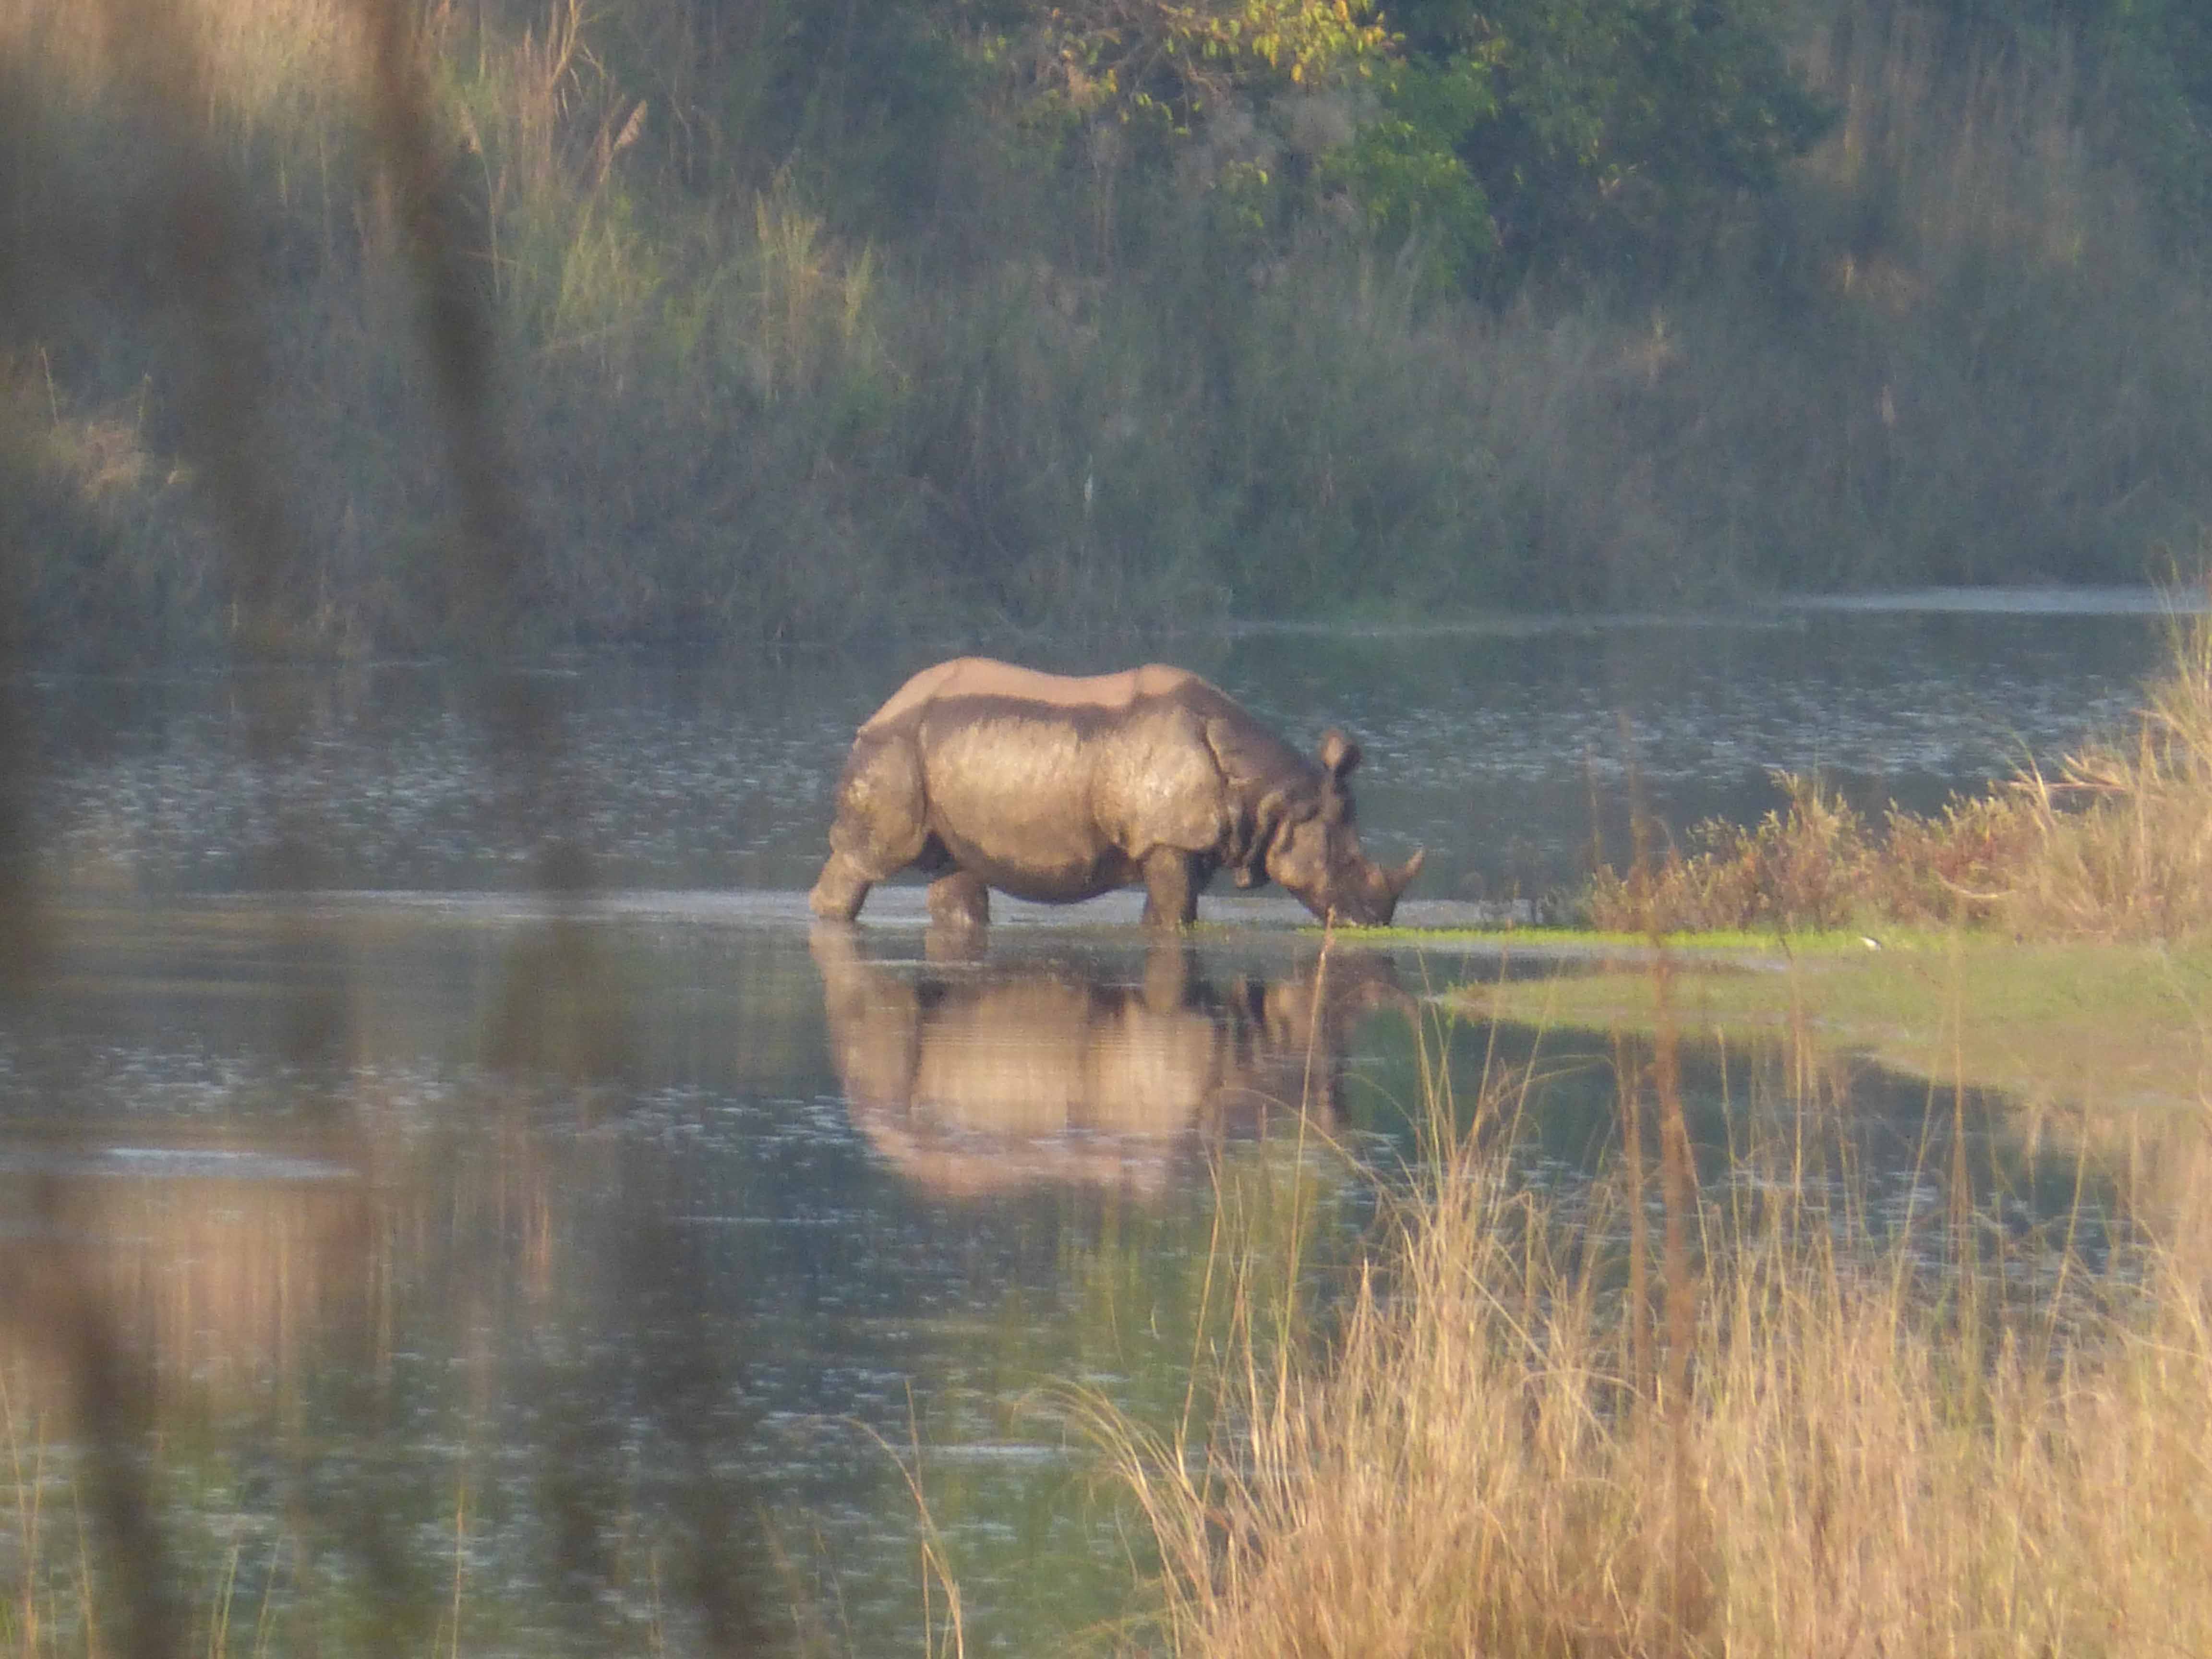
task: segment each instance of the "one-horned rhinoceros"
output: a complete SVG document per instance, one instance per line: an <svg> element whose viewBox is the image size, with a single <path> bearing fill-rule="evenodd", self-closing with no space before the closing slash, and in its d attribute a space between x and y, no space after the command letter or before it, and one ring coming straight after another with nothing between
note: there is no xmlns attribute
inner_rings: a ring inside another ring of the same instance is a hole
<svg viewBox="0 0 2212 1659"><path fill-rule="evenodd" d="M1142 882L1146 923L1173 927L1194 921L1197 896L1218 870L1230 869L1240 887L1278 882L1322 919L1351 925L1385 925L1423 859L1419 850L1395 871L1379 866L1360 851L1346 780L1361 758L1357 745L1334 728L1321 738L1316 764L1283 743L1220 690L1192 673L1158 664L1093 678L1063 678L982 659L963 657L915 674L860 728L839 787L829 857L810 896L817 916L846 921L857 915L872 885L909 866L931 876L928 910L939 923L979 927L987 921L988 888L1037 902L1071 902Z"/></svg>

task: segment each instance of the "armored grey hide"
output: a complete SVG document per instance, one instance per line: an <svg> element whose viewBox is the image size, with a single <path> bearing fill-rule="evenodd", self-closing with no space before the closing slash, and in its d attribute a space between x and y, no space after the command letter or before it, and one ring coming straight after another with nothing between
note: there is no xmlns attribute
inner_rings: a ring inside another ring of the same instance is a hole
<svg viewBox="0 0 2212 1659"><path fill-rule="evenodd" d="M810 899L823 919L853 920L872 884L909 867L930 875L929 911L939 923L973 927L987 921L988 889L1048 903L1074 902L1139 882L1147 889L1146 922L1172 927L1194 920L1197 895L1224 867L1242 887L1277 882L1322 918L1346 925L1385 925L1422 860L1419 851L1395 871L1377 866L1360 851L1347 780L1361 758L1358 746L1335 729L1323 735L1314 759L1298 754L1206 680L1159 664L1085 679L1053 676L981 658L945 662L914 676L860 729L840 782L829 856Z"/></svg>

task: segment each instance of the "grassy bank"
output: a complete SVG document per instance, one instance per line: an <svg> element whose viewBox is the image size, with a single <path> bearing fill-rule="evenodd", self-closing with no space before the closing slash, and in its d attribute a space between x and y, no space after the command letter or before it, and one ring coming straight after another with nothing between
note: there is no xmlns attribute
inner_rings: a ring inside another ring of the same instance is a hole
<svg viewBox="0 0 2212 1659"><path fill-rule="evenodd" d="M1150 1434L1107 1413L1101 1438L1158 1545L1157 1642L1173 1654L2165 1653L2212 1640L2205 1397L2212 1390L2206 1012L2212 1001L2203 865L2212 630L2186 629L2133 734L1929 819L1893 812L1879 831L1807 782L1759 826L1705 825L1693 849L1598 882L1601 932L1529 931L1535 951L1582 955L1581 971L1495 979L1457 994L1453 1011L1522 1028L1608 1032L1617 1102L1596 1188L1583 1195L1516 1158L1532 1119L1546 1111L1541 1063L1456 1107L1439 1069L1426 1086L1429 1158L1322 1342L1233 1346L1206 1377L1200 1433ZM1868 1056L1928 1086L1908 1191L1859 1140L1872 1118L1839 1054ZM1729 1041L1718 1073L1727 1146L1693 1147L1682 1081L1687 1042ZM2071 1179L2004 1172L2005 1158L2063 1147ZM1969 1131L1970 1093L2008 1096L1983 1140Z"/></svg>
<svg viewBox="0 0 2212 1659"><path fill-rule="evenodd" d="M1532 1119L1547 1111L1542 1062L1457 1107L1440 1067L1426 1078L1427 1158L1323 1341L1233 1346L1206 1377L1200 1432L1152 1433L1107 1413L1101 1437L1159 1548L1156 1639L1175 1654L2154 1653L2212 1638L2212 1601L2196 1565L2212 1539L2201 1489L2212 1450L2201 1406L2212 1381L2203 1213L2212 888L2203 860L2212 779L2212 625L2178 624L2167 671L2148 689L2136 730L1927 817L1893 810L1877 828L1809 780L1784 779L1785 805L1753 826L1719 823L1593 886L1591 929L1500 933L1501 970L1451 999L1452 1013L1525 1029L1609 1033L1615 1109L1595 1188L1575 1193L1516 1158ZM1926 1080L1927 1107L1905 1194L1857 1139L1870 1119L1840 1054ZM1719 1038L1725 1146L1692 1147L1682 1080L1686 1042ZM2024 1223L2049 1186L2002 1170L2001 1146L2068 1148L2072 1207ZM2008 1097L1983 1142L1968 1133L1969 1094ZM1561 963L1550 975L1506 972L1518 949Z"/></svg>
<svg viewBox="0 0 2212 1659"><path fill-rule="evenodd" d="M662 1L615 11L486 2L428 9L421 33L458 268L481 295L496 348L488 398L526 507L520 599L535 641L847 639L890 628L1117 628L1219 617L1675 605L1779 589L1936 580L2130 579L2212 512L2206 290L2150 196L2097 136L2122 110L2058 53L1946 46L1931 14L1853 0L1809 6L1795 27L1796 63L1837 119L1773 189L1739 194L1668 275L1545 276L1476 296L1439 285L1431 261L1328 212L1273 218L1227 114L1168 160L1115 125L1040 122L979 35L894 6L800 64L778 53L775 7L741 15ZM0 394L6 521L34 649L49 655L217 645L234 623L222 460L197 438L221 360L256 405L239 430L289 518L275 583L313 648L361 653L445 643L463 522L404 259L419 239L375 154L357 12L332 0L210 0L177 13L187 58L149 86L97 40L107 8L0 7L0 62L11 112L1 204L17 238ZM188 304L161 214L180 145L202 153L232 205L212 269L234 301L219 325ZM1322 174L1328 109L1291 103L1272 168Z"/></svg>
<svg viewBox="0 0 2212 1659"><path fill-rule="evenodd" d="M2094 1259L2073 1249L2073 1218L2023 1233L1939 1155L1929 1177L1945 1194L1900 1216L1881 1212L1850 1152L1852 1103L1803 1068L1763 1129L1754 1111L1722 1182L1700 1191L1688 1154L1669 1015L1620 1054L1620 1137L1589 1202L1566 1205L1515 1172L1522 1085L1492 1090L1463 1129L1434 1101L1437 1159L1357 1289L1325 1364L1239 1350L1212 1377L1211 1437L1152 1438L1120 1425L1106 1439L1160 1547L1159 1645L1177 1655L1474 1653L2166 1653L2212 1638L2212 1602L2199 1565L2212 1537L2202 1496L2212 1338L2203 1316L2203 1122L2168 1125L2159 1202L2090 1218L2121 1243Z"/></svg>
<svg viewBox="0 0 2212 1659"><path fill-rule="evenodd" d="M1697 967L1690 956L1673 978L1672 1011L1689 1030L1798 1041L1817 1049L1863 1054L1893 1070L1941 1084L2000 1090L2030 1102L2104 1109L2141 1105L2189 1112L2205 1092L2209 1054L2202 1015L2212 1003L2212 949L2080 941L2021 945L2008 940L1926 935L1891 940L1887 950L1798 958L1761 969ZM1650 1032L1659 1018L1648 963L1607 969L1484 983L1461 993L1465 1008L1481 1017L1554 1028Z"/></svg>
<svg viewBox="0 0 2212 1659"><path fill-rule="evenodd" d="M1824 1047L1865 1053L1913 1075L2070 1103L2192 1103L2203 1097L2207 1073L2203 1016L2212 989L2212 622L2198 617L2175 623L2169 665L2147 688L2133 733L2089 742L2047 774L2034 769L1928 816L1892 807L1875 823L1812 779L1778 777L1785 802L1752 826L1711 820L1624 872L1601 867L1584 899L1589 928L1498 933L1501 951L1558 958L1573 970L1541 979L1500 977L1463 992L1468 1005L1488 1018L1601 1030L1646 1030L1669 1016L1705 1030L1786 1031ZM1673 964L1671 1005L1654 1001L1653 962L1662 951Z"/></svg>

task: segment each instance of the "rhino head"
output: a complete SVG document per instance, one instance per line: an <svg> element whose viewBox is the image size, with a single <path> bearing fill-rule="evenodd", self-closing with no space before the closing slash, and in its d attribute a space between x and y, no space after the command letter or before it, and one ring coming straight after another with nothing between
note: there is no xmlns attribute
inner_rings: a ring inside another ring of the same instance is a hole
<svg viewBox="0 0 2212 1659"><path fill-rule="evenodd" d="M1359 847L1352 802L1345 781L1359 763L1362 751L1340 731L1333 728L1323 735L1317 750L1322 776L1318 792L1294 802L1285 794L1272 795L1260 810L1267 834L1264 858L1264 872L1325 921L1350 926L1388 925L1401 895L1421 866L1425 853L1418 849L1396 870L1387 869L1365 856Z"/></svg>

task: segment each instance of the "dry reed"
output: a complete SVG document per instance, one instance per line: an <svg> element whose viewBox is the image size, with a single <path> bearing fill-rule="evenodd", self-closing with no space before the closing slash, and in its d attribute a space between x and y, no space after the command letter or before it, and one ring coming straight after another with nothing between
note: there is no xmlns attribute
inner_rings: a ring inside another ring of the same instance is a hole
<svg viewBox="0 0 2212 1659"><path fill-rule="evenodd" d="M2046 771L2031 764L1982 797L1959 797L1930 816L1891 808L1878 832L1817 779L1776 773L1785 803L1750 829L1715 819L1692 830L1689 852L1670 848L1644 881L1601 866L1587 893L1588 915L1600 929L1639 928L1649 913L1664 931L1768 927L1781 931L1833 928L1854 921L1999 925L2020 935L2173 939L2212 927L2212 618L2201 615L2175 622L2170 665L2149 687L2130 738L2092 741Z"/></svg>
<svg viewBox="0 0 2212 1659"><path fill-rule="evenodd" d="M1211 1437L1150 1437L1106 1413L1102 1432L1160 1551L1158 1643L1179 1656L1596 1655L1710 1651L1756 1656L2202 1652L2211 1639L2212 1332L2203 1229L2185 1227L2094 1266L2044 1238L2021 1244L1962 1200L1882 1240L1869 1229L1866 1192L1805 1182L1805 1146L1849 1117L1848 1103L1796 1097L1772 1144L1735 1149L1760 1177L1731 1182L1725 1198L1664 1182L1665 1214L1698 1243L1657 1263L1668 1316L1653 1332L1628 1249L1649 1246L1626 1223L1641 1202L1641 1164L1617 1170L1593 1210L1575 1213L1516 1181L1510 1146L1523 1085L1488 1090L1468 1133L1441 1128L1434 1173L1401 1207L1381 1264L1362 1275L1327 1362L1282 1370L1233 1358L1213 1383ZM1642 1087L1680 1107L1658 1051L1621 1079L1624 1120ZM2032 1256L2046 1266L2061 1266L2024 1295Z"/></svg>

